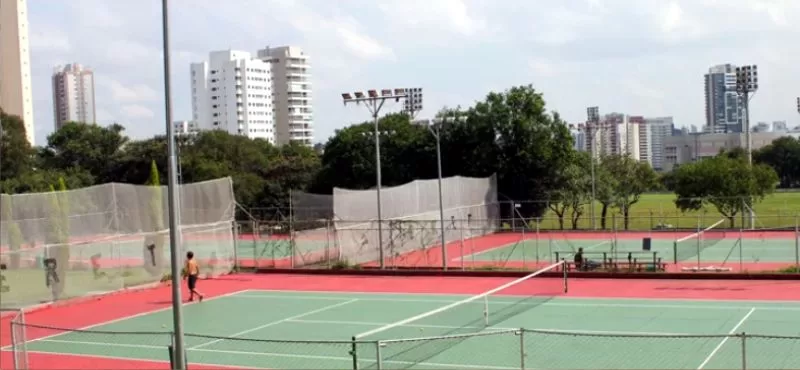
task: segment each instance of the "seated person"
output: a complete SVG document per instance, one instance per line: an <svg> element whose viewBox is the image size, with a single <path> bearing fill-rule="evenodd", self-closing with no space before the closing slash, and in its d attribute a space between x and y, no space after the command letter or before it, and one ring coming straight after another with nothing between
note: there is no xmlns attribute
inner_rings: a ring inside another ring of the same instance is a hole
<svg viewBox="0 0 800 370"><path fill-rule="evenodd" d="M580 271L584 270L584 264L583 247L579 248L577 253L575 253L574 258L574 263L576 270Z"/></svg>

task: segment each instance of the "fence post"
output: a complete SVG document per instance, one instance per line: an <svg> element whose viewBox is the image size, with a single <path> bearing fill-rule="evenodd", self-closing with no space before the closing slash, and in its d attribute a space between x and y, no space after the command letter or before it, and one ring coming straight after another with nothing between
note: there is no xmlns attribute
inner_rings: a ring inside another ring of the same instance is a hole
<svg viewBox="0 0 800 370"><path fill-rule="evenodd" d="M379 340L375 342L376 348L376 369L378 370L382 370L382 357L381 348L382 344Z"/></svg>
<svg viewBox="0 0 800 370"><path fill-rule="evenodd" d="M795 235L794 233L795 239L795 272L800 273L800 217L796 215L795 224Z"/></svg>
<svg viewBox="0 0 800 370"><path fill-rule="evenodd" d="M353 370L358 370L358 366L357 347L357 340L355 336L353 336L352 339L351 354L353 361Z"/></svg>
<svg viewBox="0 0 800 370"><path fill-rule="evenodd" d="M524 331L524 327L519 330L520 344L520 362L521 370L525 370L526 368L525 359L526 355L525 350Z"/></svg>
<svg viewBox="0 0 800 370"><path fill-rule="evenodd" d="M18 358L19 355L17 345L17 341L18 339L16 335L15 321L18 320L16 316L10 321L9 326L11 330L11 340L12 360L14 369L21 369Z"/></svg>
<svg viewBox="0 0 800 370"><path fill-rule="evenodd" d="M746 340L747 336L745 332L741 332L741 341L742 361L742 370L746 370L747 368L746 344Z"/></svg>

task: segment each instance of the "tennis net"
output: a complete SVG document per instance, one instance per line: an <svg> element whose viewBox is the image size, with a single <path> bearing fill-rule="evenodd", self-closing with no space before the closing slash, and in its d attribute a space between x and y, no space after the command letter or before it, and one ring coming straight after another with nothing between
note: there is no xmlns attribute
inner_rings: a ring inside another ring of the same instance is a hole
<svg viewBox="0 0 800 370"><path fill-rule="evenodd" d="M701 254L703 250L716 244L726 238L726 231L720 227L727 221L723 219L704 229L684 237L675 240L673 247L674 257L674 263L682 262L696 257L698 265L701 261Z"/></svg>
<svg viewBox="0 0 800 370"><path fill-rule="evenodd" d="M462 342L475 337L467 334L507 330L498 325L555 297L566 294L568 285L568 276L564 261L560 261L521 278L517 279L485 292L406 319L364 332L353 337L354 343L387 341L378 347L382 347L381 351L354 348L359 368L383 368L390 364L392 368L408 368L425 361ZM510 323L508 327L522 327L523 323ZM403 342L396 339L408 339Z"/></svg>

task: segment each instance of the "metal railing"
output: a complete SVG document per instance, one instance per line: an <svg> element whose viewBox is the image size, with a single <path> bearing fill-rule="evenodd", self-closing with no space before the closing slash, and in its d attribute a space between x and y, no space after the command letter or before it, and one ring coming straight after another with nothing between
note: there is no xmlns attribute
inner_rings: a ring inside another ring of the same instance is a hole
<svg viewBox="0 0 800 370"><path fill-rule="evenodd" d="M188 364L215 366L244 366L252 368L289 369L395 369L422 368L460 369L466 368L519 369L551 368L570 369L789 369L800 368L800 359L795 350L800 344L800 336L762 335L741 332L721 335L683 334L630 334L532 329L488 329L484 331L464 334L364 341L346 340L288 340L229 337L186 333ZM22 358L26 345L34 351L49 352L57 351L60 342L68 353L71 344L82 345L82 350L74 356L90 356L93 352L102 353L108 359L124 362L133 359L162 360L162 356L155 356L160 350L169 350L172 339L172 332L119 332L66 329L17 323L14 330L24 336L26 330L35 331L38 339L23 342L14 347L15 358ZM26 359L15 362L15 369L28 370Z"/></svg>

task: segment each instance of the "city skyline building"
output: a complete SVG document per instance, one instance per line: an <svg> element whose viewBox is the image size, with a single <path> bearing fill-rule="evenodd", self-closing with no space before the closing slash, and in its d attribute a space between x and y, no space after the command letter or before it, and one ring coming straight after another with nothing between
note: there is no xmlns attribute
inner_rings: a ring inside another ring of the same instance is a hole
<svg viewBox="0 0 800 370"><path fill-rule="evenodd" d="M96 123L96 111L94 75L91 69L86 68L80 64L75 63L56 67L52 76L53 106L54 111L55 131L59 130L66 122Z"/></svg>
<svg viewBox="0 0 800 370"><path fill-rule="evenodd" d="M27 4L27 0L2 0L0 4L0 45L2 45L2 56L0 60L0 107L6 114L19 116L23 120L26 133L26 139L31 145L35 145L35 123L34 119L31 74Z"/></svg>

